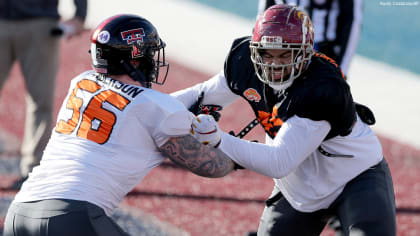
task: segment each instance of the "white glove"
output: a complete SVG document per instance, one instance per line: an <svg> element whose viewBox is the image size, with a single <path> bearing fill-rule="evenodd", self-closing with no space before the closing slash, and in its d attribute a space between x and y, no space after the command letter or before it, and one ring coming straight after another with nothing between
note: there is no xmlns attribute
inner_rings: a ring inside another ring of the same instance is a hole
<svg viewBox="0 0 420 236"><path fill-rule="evenodd" d="M222 132L219 127L217 123L211 115L201 114L195 118L193 119L191 127L191 134L200 142L206 145L210 145L214 147L217 147L221 140Z"/></svg>

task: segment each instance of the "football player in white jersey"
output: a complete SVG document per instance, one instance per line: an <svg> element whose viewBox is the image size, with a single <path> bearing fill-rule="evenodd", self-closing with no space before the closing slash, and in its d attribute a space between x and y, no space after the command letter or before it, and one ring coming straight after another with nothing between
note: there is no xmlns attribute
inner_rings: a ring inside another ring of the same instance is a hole
<svg viewBox="0 0 420 236"><path fill-rule="evenodd" d="M384 158L379 140L368 125L374 123L374 116L366 106L354 103L350 90L338 65L330 58L313 50L314 40L313 27L309 17L296 7L285 5L274 5L265 11L258 19L253 30L253 35L236 39L233 44L225 62L224 70L209 80L197 85L171 94L183 102L187 107L196 103L198 97L204 92L203 104L228 105L240 97L246 100L252 108L258 121L265 128L267 145L245 141L225 133L221 137L220 148L242 167L273 178L275 183L272 195L268 200L259 225L258 235L319 235L332 215L337 215L342 224L344 235L387 235L392 236L396 234L395 199L390 171ZM196 123L193 129L203 129L203 124L214 128L214 123ZM198 136L207 136L202 132L194 132Z"/></svg>
<svg viewBox="0 0 420 236"><path fill-rule="evenodd" d="M134 188L147 173L167 158L198 175L208 177L223 177L233 169L233 162L220 150L203 144L191 135L192 120L196 118L182 103L170 96L151 89L151 83L163 84L166 78L168 65L165 60L164 50L165 44L160 38L154 26L144 18L133 15L116 15L105 20L95 30L91 39L91 54L94 70L82 73L71 81L69 91L58 114L57 123L39 166L34 168L11 204L6 217L3 236L82 235L127 235L109 217L127 193ZM161 69L165 70L163 76L158 74Z"/></svg>

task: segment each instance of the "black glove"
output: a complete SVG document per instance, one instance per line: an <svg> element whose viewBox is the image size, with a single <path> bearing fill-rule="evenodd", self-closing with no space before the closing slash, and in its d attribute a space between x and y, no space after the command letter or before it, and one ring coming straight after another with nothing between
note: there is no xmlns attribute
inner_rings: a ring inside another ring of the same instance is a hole
<svg viewBox="0 0 420 236"><path fill-rule="evenodd" d="M189 108L189 111L196 115L203 114L211 115L217 121L220 119L221 115L219 111L223 110L222 109L222 107L218 105L213 105L209 104L205 105L201 104L204 97L204 92L201 92L201 93L198 97L196 102Z"/></svg>
<svg viewBox="0 0 420 236"><path fill-rule="evenodd" d="M193 113L193 114L198 115L200 110L200 106L204 97L204 92L201 92L201 93L198 97L196 102L193 105L192 104L188 110Z"/></svg>
<svg viewBox="0 0 420 236"><path fill-rule="evenodd" d="M213 105L207 104L209 105L200 105L200 110L198 114L205 114L213 116L213 117L217 122L220 119L221 115L219 111L223 110L222 109L222 107L218 105Z"/></svg>
<svg viewBox="0 0 420 236"><path fill-rule="evenodd" d="M376 123L376 121L373 113L368 107L361 104L355 102L355 105L356 111L360 118L363 122L369 125L372 125Z"/></svg>

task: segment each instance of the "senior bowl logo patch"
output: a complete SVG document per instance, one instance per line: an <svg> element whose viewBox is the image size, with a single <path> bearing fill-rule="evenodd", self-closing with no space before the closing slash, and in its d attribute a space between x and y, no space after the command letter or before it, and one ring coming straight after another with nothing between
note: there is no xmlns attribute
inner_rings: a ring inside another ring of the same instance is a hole
<svg viewBox="0 0 420 236"><path fill-rule="evenodd" d="M247 100L252 101L259 102L261 100L261 96L257 91L257 90L253 88L249 88L243 92L243 94Z"/></svg>
<svg viewBox="0 0 420 236"><path fill-rule="evenodd" d="M103 44L107 44L105 43L109 42L110 38L110 33L107 31L101 31L98 36L97 39L98 42Z"/></svg>

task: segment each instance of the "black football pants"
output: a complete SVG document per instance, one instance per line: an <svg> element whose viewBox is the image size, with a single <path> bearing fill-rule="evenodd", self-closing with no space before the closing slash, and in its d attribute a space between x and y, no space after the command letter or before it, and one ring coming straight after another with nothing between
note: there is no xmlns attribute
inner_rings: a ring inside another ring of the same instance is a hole
<svg viewBox="0 0 420 236"><path fill-rule="evenodd" d="M309 213L300 212L294 209L280 193L267 200L267 205L262 215L258 231L258 236L276 235L300 235L298 236L320 235L330 217L335 215L340 220L343 235L392 236L396 236L396 216L395 199L391 175L387 163L384 158L380 163L370 168L346 184L344 190L329 208Z"/></svg>
<svg viewBox="0 0 420 236"><path fill-rule="evenodd" d="M53 199L48 200L20 203L14 203L10 206L5 220L3 236L93 236L128 236L113 220L106 215L103 209L93 204L84 201L80 201L61 199Z"/></svg>

